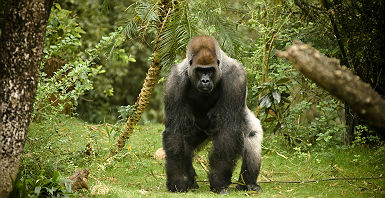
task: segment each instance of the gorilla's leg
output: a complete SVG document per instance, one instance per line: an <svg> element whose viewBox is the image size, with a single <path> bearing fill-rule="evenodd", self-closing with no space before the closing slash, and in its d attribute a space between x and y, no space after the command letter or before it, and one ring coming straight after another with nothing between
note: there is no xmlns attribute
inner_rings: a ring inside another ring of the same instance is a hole
<svg viewBox="0 0 385 198"><path fill-rule="evenodd" d="M166 152L166 170L167 180L166 184L168 189L173 192L185 192L189 189L199 187L195 180L196 173L192 165L193 152L195 148L208 137L205 135L198 135L194 133L187 136L180 133L172 132L165 130L163 133L163 146Z"/></svg>
<svg viewBox="0 0 385 198"><path fill-rule="evenodd" d="M166 170L167 180L166 185L168 189L173 192L183 192L187 191L188 187L188 179L187 175L188 175L187 171L185 170L184 161L185 154L184 143L183 137L181 133L177 133L173 131L170 131L166 129L163 133L163 147L166 153Z"/></svg>
<svg viewBox="0 0 385 198"><path fill-rule="evenodd" d="M209 158L210 164L210 168L211 168L209 176L210 185L210 189L215 192L222 194L228 194L229 192L228 187L231 183L231 178L238 155L239 157L242 140L236 137L236 135L228 135L233 133L220 133L213 137L213 149L211 153Z"/></svg>
<svg viewBox="0 0 385 198"><path fill-rule="evenodd" d="M199 188L195 178L197 175L194 168L192 163L193 161L194 154L194 150L200 145L208 138L207 134L202 131L197 130L192 133L192 134L184 136L185 150L186 151L184 160L186 169L188 172L188 188L192 189L196 189Z"/></svg>
<svg viewBox="0 0 385 198"><path fill-rule="evenodd" d="M251 132L245 135L244 141L244 145L243 160L240 174L239 179L239 184L237 185L237 189L241 190L254 191L258 191L262 189L257 183L257 177L258 177L261 165L261 135L255 131L251 131Z"/></svg>

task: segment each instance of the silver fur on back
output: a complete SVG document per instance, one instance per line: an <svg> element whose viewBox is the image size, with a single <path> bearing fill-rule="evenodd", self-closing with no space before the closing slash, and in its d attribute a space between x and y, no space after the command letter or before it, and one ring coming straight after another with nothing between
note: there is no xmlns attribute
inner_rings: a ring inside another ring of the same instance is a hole
<svg viewBox="0 0 385 198"><path fill-rule="evenodd" d="M245 134L244 143L244 157L248 158L249 164L250 162L249 167L251 167L260 168L261 160L261 148L263 137L263 132L262 127L260 123L260 120L256 118L254 114L246 107L246 116L247 122L249 126L250 132Z"/></svg>

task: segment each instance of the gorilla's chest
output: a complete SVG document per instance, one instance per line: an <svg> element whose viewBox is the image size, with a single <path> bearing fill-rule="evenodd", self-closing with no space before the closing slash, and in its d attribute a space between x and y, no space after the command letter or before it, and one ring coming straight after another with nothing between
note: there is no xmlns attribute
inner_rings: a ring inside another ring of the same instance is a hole
<svg viewBox="0 0 385 198"><path fill-rule="evenodd" d="M193 115L195 124L200 128L202 129L206 129L215 128L215 126L213 126L215 122L214 121L208 114L213 108L216 108L216 106L220 97L220 87L216 87L212 92L208 93L201 93L195 89L194 88L190 88L187 92L187 103L189 106Z"/></svg>

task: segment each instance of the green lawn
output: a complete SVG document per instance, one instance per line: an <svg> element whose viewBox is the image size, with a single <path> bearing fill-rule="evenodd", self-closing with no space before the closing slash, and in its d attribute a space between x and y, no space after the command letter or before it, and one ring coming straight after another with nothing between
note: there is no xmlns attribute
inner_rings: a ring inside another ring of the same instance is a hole
<svg viewBox="0 0 385 198"><path fill-rule="evenodd" d="M50 175L55 170L59 171L63 177L67 177L79 169L89 168L89 182L90 190L78 192L75 196L90 197L180 197L181 194L167 192L165 185L164 161L154 159L153 155L157 149L161 147L161 136L164 126L160 124L154 124L148 123L142 126L138 126L125 148L112 159L105 159L118 134L117 129L110 125L104 125L94 126L73 118L63 118L61 122L55 124L35 123L31 124L26 143L22 169L28 174L39 174L41 170L45 170L45 174ZM385 172L385 147L368 148L363 146L349 147L338 147L327 149L321 152L297 153L281 144L275 146L272 142L281 141L279 137L265 134L262 168L258 181L305 181L341 177L374 177L383 176ZM368 180L349 180L323 181L311 183L261 183L262 191L258 193L235 191L235 185L230 186L231 196L288 197L385 197L385 178ZM210 192L205 169L196 159L195 166L197 171L200 188L182 195L189 197L215 197L219 195ZM207 163L208 146L197 154L203 159L203 164ZM233 176L235 182L239 172L239 163ZM89 156L85 152L87 148L91 148L92 152Z"/></svg>

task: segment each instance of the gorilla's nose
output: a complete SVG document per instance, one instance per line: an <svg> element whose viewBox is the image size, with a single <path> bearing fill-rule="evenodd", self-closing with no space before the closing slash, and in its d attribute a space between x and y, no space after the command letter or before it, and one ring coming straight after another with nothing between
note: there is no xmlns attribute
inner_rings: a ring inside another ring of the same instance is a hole
<svg viewBox="0 0 385 198"><path fill-rule="evenodd" d="M202 79L201 81L203 85L204 83L204 85L209 83L211 81L208 79Z"/></svg>

